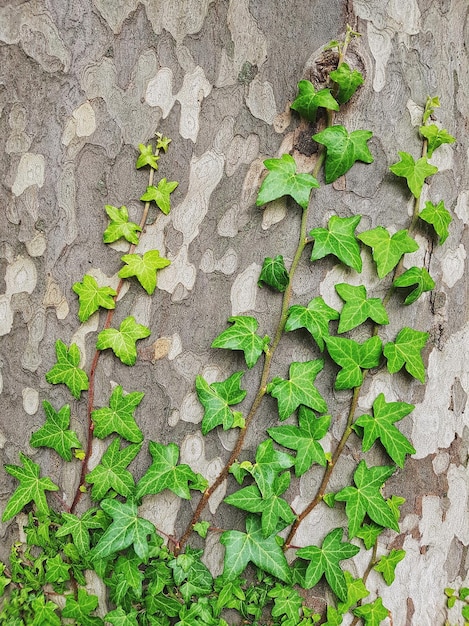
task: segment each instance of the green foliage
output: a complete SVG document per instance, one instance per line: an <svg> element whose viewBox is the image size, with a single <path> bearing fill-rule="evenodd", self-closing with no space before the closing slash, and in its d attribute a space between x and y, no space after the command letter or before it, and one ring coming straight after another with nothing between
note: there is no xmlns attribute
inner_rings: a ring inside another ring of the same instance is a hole
<svg viewBox="0 0 469 626"><path fill-rule="evenodd" d="M363 374L362 369L369 369L378 366L382 350L381 339L377 336L371 337L361 344L352 339L330 336L325 340L329 354L333 361L341 367L336 377L335 386L336 389L349 389L361 386L363 379Z"/></svg>
<svg viewBox="0 0 469 626"><path fill-rule="evenodd" d="M164 257L160 257L158 250L151 250L146 252L142 256L138 254L128 254L120 258L126 264L118 273L119 277L124 278L135 276L141 285L149 295L153 294L157 284L157 271L170 265L170 261Z"/></svg>
<svg viewBox="0 0 469 626"><path fill-rule="evenodd" d="M141 232L142 228L137 224L133 222L129 222L128 209L124 206L118 208L111 205L106 205L105 208L107 214L111 221L103 234L103 239L104 243L112 243L122 238L132 244L137 245L139 241L139 237L137 233Z"/></svg>
<svg viewBox="0 0 469 626"><path fill-rule="evenodd" d="M93 499L96 501L103 499L110 490L125 497L130 496L134 489L135 485L133 475L126 468L130 464L140 451L142 445L132 444L120 450L120 438L115 438L111 443L102 458L100 463L90 472L86 475L86 481L93 485L91 493Z"/></svg>
<svg viewBox="0 0 469 626"><path fill-rule="evenodd" d="M397 565L405 556L405 551L393 549L388 555L383 555L378 562L374 567L375 570L381 573L387 585L391 585L394 581L395 577L395 569Z"/></svg>
<svg viewBox="0 0 469 626"><path fill-rule="evenodd" d="M388 314L380 298L367 298L366 286L355 286L344 283L335 284L336 291L345 303L340 313L340 320L338 328L338 333L344 333L360 325L369 318L379 325L389 324Z"/></svg>
<svg viewBox="0 0 469 626"><path fill-rule="evenodd" d="M332 95L330 89L323 89L316 92L312 83L307 80L303 80L298 83L298 95L291 105L291 108L296 111L304 118L313 122L316 120L317 109L321 107L327 109L334 111L339 111L339 104Z"/></svg>
<svg viewBox="0 0 469 626"><path fill-rule="evenodd" d="M441 201L436 205L429 201L427 201L423 210L419 214L419 218L434 226L435 231L439 238L439 245L443 244L446 240L449 234L448 227L452 220L451 216L445 206L443 201Z"/></svg>
<svg viewBox="0 0 469 626"><path fill-rule="evenodd" d="M435 286L435 282L424 267L420 268L414 266L408 269L394 280L394 286L399 287L408 287L416 285L414 289L408 294L404 301L405 304L409 305L416 301L424 292L432 290Z"/></svg>
<svg viewBox="0 0 469 626"><path fill-rule="evenodd" d="M430 125L424 125L419 128L421 135L428 141L427 152L428 158L432 157L434 151L439 147L444 144L451 144L455 142L455 138L448 133L445 129L438 128L434 123Z"/></svg>
<svg viewBox="0 0 469 626"><path fill-rule="evenodd" d="M354 232L361 219L360 215L347 218L341 218L337 216L332 216L329 220L327 229L323 228L316 228L311 231L310 235L314 240L314 245L311 256L312 261L320 259L330 254L335 256L346 265L354 269L360 273L362 269L362 261L360 255L360 248L356 238Z"/></svg>
<svg viewBox="0 0 469 626"><path fill-rule="evenodd" d="M286 420L301 404L322 413L327 412L327 406L324 400L314 384L315 379L317 375L324 367L324 361L320 359L315 360L302 363L295 362L290 365L290 377L287 381L279 377L275 377L267 386L267 392L278 400L278 404L279 416L281 420Z"/></svg>
<svg viewBox="0 0 469 626"><path fill-rule="evenodd" d="M331 183L344 174L351 168L356 161L360 161L368 164L373 162L373 157L368 147L367 143L373 135L372 131L356 130L349 133L343 125L337 125L326 128L318 134L313 135L313 139L326 147L325 178L327 184Z"/></svg>
<svg viewBox="0 0 469 626"><path fill-rule="evenodd" d="M108 328L101 331L98 336L96 347L99 350L112 349L115 355L125 364L130 366L135 364L137 355L136 342L137 340L148 337L151 333L149 329L145 326L138 324L133 316L129 316L122 321L118 330L113 328Z"/></svg>
<svg viewBox="0 0 469 626"><path fill-rule="evenodd" d="M372 255L377 267L377 273L379 278L383 278L393 270L399 262L402 256L406 253L410 253L418 250L418 244L407 234L407 230L400 230L391 236L385 228L380 226L362 233L357 238L372 249Z"/></svg>
<svg viewBox="0 0 469 626"><path fill-rule="evenodd" d="M94 435L99 438L104 438L112 433L116 433L128 441L135 443L140 443L143 439L142 433L137 424L133 415L134 411L145 395L140 392L133 392L124 395L122 387L119 385L114 388L109 401L109 407L105 407L92 411L92 417L94 424Z"/></svg>
<svg viewBox="0 0 469 626"><path fill-rule="evenodd" d="M46 414L46 422L42 427L31 435L30 444L33 447L48 447L53 448L65 461L71 461L72 457L72 449L81 448L81 444L75 432L69 430L70 420L70 405L65 405L57 412L48 401L43 401L43 407Z"/></svg>
<svg viewBox="0 0 469 626"><path fill-rule="evenodd" d="M306 328L314 339L321 351L325 348L324 339L329 336L329 321L339 319L339 313L325 303L322 297L314 297L306 307L299 305L294 305L288 309L288 316L285 327L285 331L292 331L301 328Z"/></svg>
<svg viewBox="0 0 469 626"><path fill-rule="evenodd" d="M258 323L254 317L244 316L233 316L228 319L233 325L218 335L212 343L212 348L223 348L233 350L242 350L244 354L246 363L249 369L253 367L263 352L267 350L270 338L266 336L263 338L256 334Z"/></svg>
<svg viewBox="0 0 469 626"><path fill-rule="evenodd" d="M84 322L95 312L101 307L108 309L114 309L115 305L114 296L117 295L115 290L109 287L99 287L95 279L89 275L85 275L82 282L77 282L73 285L72 289L79 297L80 306L78 316L80 321Z"/></svg>
<svg viewBox="0 0 469 626"><path fill-rule="evenodd" d="M382 600L379 596L374 602L363 605L353 610L354 615L361 618L366 626L379 626L385 618L389 616L389 611L382 605Z"/></svg>
<svg viewBox="0 0 469 626"><path fill-rule="evenodd" d="M158 207L165 215L169 214L171 206L170 203L170 194L175 190L179 183L174 181L168 182L165 177L159 181L158 186L151 185L147 187L146 193L142 195L140 199L143 201L148 202L154 201Z"/></svg>
<svg viewBox="0 0 469 626"><path fill-rule="evenodd" d="M390 170L397 176L406 178L409 189L416 199L420 196L426 178L434 174L438 171L438 167L429 164L426 157L422 157L415 161L413 157L407 152L399 152L400 161L390 166Z"/></svg>
<svg viewBox="0 0 469 626"><path fill-rule="evenodd" d="M388 342L383 349L383 353L387 360L387 365L389 373L394 373L400 370L403 365L409 374L423 383L425 380L425 367L421 355L421 351L424 347L429 337L429 333L415 330L408 327L403 327L399 332L396 338L395 342Z"/></svg>
<svg viewBox="0 0 469 626"><path fill-rule="evenodd" d="M293 157L289 154L285 154L279 159L268 159L263 163L269 171L261 186L257 197L256 204L260 206L267 203L287 195L291 196L303 209L307 209L308 206L311 189L320 187L317 181L311 174L296 174L296 163Z"/></svg>
<svg viewBox="0 0 469 626"><path fill-rule="evenodd" d="M236 372L223 382L215 382L210 385L200 375L196 379L196 389L199 400L204 407L204 416L202 422L202 433L205 434L217 426L222 425L224 430L232 428L244 426L244 419L241 412L230 409L230 406L240 403L245 397L247 392L240 387L240 382L244 372Z"/></svg>
<svg viewBox="0 0 469 626"><path fill-rule="evenodd" d="M280 292L284 292L289 283L289 275L285 265L284 260L282 255L278 255L274 258L265 257L258 281L258 286L262 287L265 284Z"/></svg>
<svg viewBox="0 0 469 626"><path fill-rule="evenodd" d="M341 104L346 103L351 98L358 88L364 81L363 75L356 69L352 70L347 63L343 62L338 68L330 73L330 78L339 86L335 96L337 101Z"/></svg>
<svg viewBox="0 0 469 626"><path fill-rule="evenodd" d="M80 356L80 351L76 344L72 344L69 349L61 340L57 340L55 344L57 362L46 374L46 379L48 383L55 384L64 383L76 399L80 398L81 392L87 390L89 386L88 376L84 370L79 368Z"/></svg>

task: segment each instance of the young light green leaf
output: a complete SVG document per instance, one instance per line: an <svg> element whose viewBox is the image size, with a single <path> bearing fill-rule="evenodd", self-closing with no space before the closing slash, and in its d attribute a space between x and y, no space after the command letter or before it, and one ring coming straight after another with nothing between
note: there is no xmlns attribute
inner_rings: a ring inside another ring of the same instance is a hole
<svg viewBox="0 0 469 626"><path fill-rule="evenodd" d="M166 153L170 144L172 140L168 137L164 136L160 133L156 133L156 149L159 150L163 150L164 153Z"/></svg>
<svg viewBox="0 0 469 626"><path fill-rule="evenodd" d="M146 192L141 196L140 200L147 202L154 201L160 210L166 215L170 213L170 194L175 190L179 183L175 181L168 182L166 178L162 178L156 187L154 185L148 186Z"/></svg>
<svg viewBox="0 0 469 626"><path fill-rule="evenodd" d="M335 385L335 389L349 389L361 386L363 379L363 374L362 369L369 369L378 366L382 350L382 346L381 339L377 336L373 336L361 344L351 339L331 336L325 339L325 340L330 357L342 368L338 373L336 378Z"/></svg>
<svg viewBox="0 0 469 626"><path fill-rule="evenodd" d="M449 212L446 208L443 201L441 201L436 205L429 201L427 201L423 210L419 214L419 218L432 225L439 238L439 244L442 245L446 240L449 234L448 227L452 220L452 218Z"/></svg>
<svg viewBox="0 0 469 626"><path fill-rule="evenodd" d="M348 520L349 534L351 538L356 536L366 515L379 525L399 531L399 527L394 515L380 491L384 483L395 471L395 467L383 466L367 467L365 461L361 460L355 472L354 477L355 486L348 486L336 493L335 501L346 501L346 512Z"/></svg>
<svg viewBox="0 0 469 626"><path fill-rule="evenodd" d="M347 587L347 596L346 601L337 603L339 612L345 614L355 605L360 601L369 595L370 592L367 590L362 578L354 578L348 571L344 571L344 574Z"/></svg>
<svg viewBox="0 0 469 626"><path fill-rule="evenodd" d="M135 485L133 475L126 469L141 449L141 444L132 444L120 450L120 438L115 438L109 446L102 458L100 463L90 472L86 476L86 481L93 485L91 495L94 501L98 501L104 498L104 497L110 489L125 497L130 496L133 491ZM128 394L124 399L128 399Z"/></svg>
<svg viewBox="0 0 469 626"><path fill-rule="evenodd" d="M230 406L240 403L245 397L247 392L241 389L240 384L243 372L236 372L223 382L215 382L210 385L201 376L197 376L195 385L198 397L205 410L202 422L202 432L204 435L217 426L222 425L224 430L237 427L243 427L244 423L244 419L239 411L233 411Z"/></svg>
<svg viewBox="0 0 469 626"><path fill-rule="evenodd" d="M50 601L46 601L44 595L34 598L31 603L34 614L34 620L32 621L31 626L61 626L61 621L59 617L55 612L58 608L58 605Z"/></svg>
<svg viewBox="0 0 469 626"><path fill-rule="evenodd" d="M373 157L368 147L367 143L371 138L373 134L371 131L361 130L356 130L349 133L342 124L328 127L319 133L313 135L313 139L326 147L325 178L327 184L331 183L344 174L351 168L356 161L360 161L368 164L373 162Z"/></svg>
<svg viewBox="0 0 469 626"><path fill-rule="evenodd" d="M256 205L260 206L286 195L290 196L305 210L308 206L310 194L312 188L318 188L319 184L313 176L307 173L301 174L296 174L296 163L293 157L289 154L285 154L279 159L268 159L264 161L264 165L270 172L264 180L259 190Z"/></svg>
<svg viewBox="0 0 469 626"><path fill-rule="evenodd" d="M344 333L358 326L370 318L377 324L384 325L389 323L388 315L384 306L380 298L367 298L367 294L366 287L362 285L356 286L344 283L335 284L336 291L345 303L340 314L340 322L338 328L338 333Z"/></svg>
<svg viewBox="0 0 469 626"><path fill-rule="evenodd" d="M211 345L212 348L220 348L243 351L248 368L252 368L256 363L261 354L267 350L270 338L266 336L263 338L256 334L258 323L256 318L248 316L232 316L227 320L234 324L224 331L214 339Z"/></svg>
<svg viewBox="0 0 469 626"><path fill-rule="evenodd" d="M149 450L153 460L151 465L139 481L137 485L136 496L139 499L148 494L157 494L166 489L170 490L183 499L190 499L190 488L196 488L202 492L207 486L207 480L201 480L199 475L194 472L188 465L184 464L178 465L179 452L179 448L176 444L172 443L165 445L150 441L149 446Z"/></svg>
<svg viewBox="0 0 469 626"><path fill-rule="evenodd" d="M139 626L137 619L138 612L135 610L126 611L120 606L115 609L109 612L105 616L105 621L110 623L116 626Z"/></svg>
<svg viewBox="0 0 469 626"><path fill-rule="evenodd" d="M420 196L426 178L434 174L438 171L438 167L429 164L426 157L421 157L416 162L408 152L399 152L400 161L390 166L390 170L397 176L406 178L409 189L416 199Z"/></svg>
<svg viewBox="0 0 469 626"><path fill-rule="evenodd" d="M383 278L395 268L404 254L416 251L419 247L415 240L408 235L406 230L401 230L390 236L389 232L382 226L377 227L358 235L358 239L368 246L372 248L372 255L377 267L378 278Z"/></svg>
<svg viewBox="0 0 469 626"><path fill-rule="evenodd" d="M43 401L43 407L46 414L46 422L40 429L32 434L30 440L31 447L48 447L53 448L65 461L71 461L72 457L71 449L80 449L82 445L74 431L69 430L70 420L70 405L64 405L57 413L48 401Z"/></svg>
<svg viewBox="0 0 469 626"><path fill-rule="evenodd" d="M55 533L57 537L63 537L70 534L72 536L73 542L79 554L83 557L87 557L90 550L90 530L98 528L103 528L103 521L100 517L96 515L96 509L92 508L85 511L81 517L75 515L70 513L62 513L62 517L64 521L63 525L59 526Z"/></svg>
<svg viewBox="0 0 469 626"><path fill-rule="evenodd" d="M323 89L316 92L312 83L308 80L301 80L298 84L298 95L291 105L291 108L299 113L303 117L308 120L314 122L316 119L317 109L320 107L335 111L339 111L339 105L332 95L330 89Z"/></svg>
<svg viewBox="0 0 469 626"><path fill-rule="evenodd" d="M285 615L287 619L282 622L284 624L288 623L287 620L297 625L302 622L298 622L299 616L299 611L302 606L304 601L295 588L283 585L277 583L274 588L269 591L268 596L274 599L274 606L271 613L273 617L279 617Z"/></svg>
<svg viewBox="0 0 469 626"><path fill-rule="evenodd" d="M437 96L432 97L428 96L427 98L423 115L423 124L426 124L427 120L434 114L434 109L440 107L439 97Z"/></svg>
<svg viewBox="0 0 469 626"><path fill-rule="evenodd" d="M416 267L414 266L407 270L396 278L393 283L395 287L409 287L415 285L417 286L407 295L404 302L407 306L414 302L426 291L430 291L435 287L435 283L425 268Z"/></svg>
<svg viewBox="0 0 469 626"><path fill-rule="evenodd" d="M21 453L19 454L23 467L8 464L4 465L5 471L21 482L8 501L2 516L2 521L4 522L12 518L24 508L29 502L34 501L39 512L46 513L50 510L46 500L45 491L58 491L59 487L52 482L48 477L39 478L40 467L25 455Z"/></svg>
<svg viewBox="0 0 469 626"><path fill-rule="evenodd" d="M144 144L139 144L139 148L140 154L136 162L136 168L139 169L145 166L145 165L149 165L152 169L157 170L158 168L158 164L157 162L159 158L158 156L154 154L152 145L145 146Z"/></svg>
<svg viewBox="0 0 469 626"><path fill-rule="evenodd" d="M249 515L246 519L246 533L235 530L224 531L220 538L220 543L225 546L224 568L223 573L224 577L232 579L242 573L250 561L261 569L285 582L290 582L290 569L282 549L276 539L276 535L264 538L260 521L257 517Z"/></svg>
<svg viewBox="0 0 469 626"><path fill-rule="evenodd" d="M66 603L62 613L62 617L73 619L82 626L101 626L105 623L99 617L90 615L90 613L96 609L98 605L98 597L94 595L89 595L84 588L78 587L78 598L76 601L73 595L66 595Z"/></svg>
<svg viewBox="0 0 469 626"><path fill-rule="evenodd" d="M329 322L339 318L339 313L325 303L322 297L315 297L309 303L307 307L296 305L292 305L288 311L288 316L285 328L286 331L292 331L301 328L306 328L313 337L322 352L324 349L324 337L329 336Z"/></svg>
<svg viewBox="0 0 469 626"><path fill-rule="evenodd" d="M431 158L434 151L443 144L452 144L457 140L445 130L439 128L434 124L421 126L419 129L421 134L427 141L427 152L428 158Z"/></svg>
<svg viewBox="0 0 469 626"><path fill-rule="evenodd" d="M390 373L395 373L401 369L403 365L409 374L423 383L425 380L425 369L420 352L424 347L430 335L426 332L417 331L408 327L404 327L397 335L395 342L388 342L383 349L383 353L387 360L387 368Z"/></svg>
<svg viewBox="0 0 469 626"><path fill-rule="evenodd" d="M322 626L341 626L343 622L344 615L338 611L334 606L329 605L327 608L327 622Z"/></svg>
<svg viewBox="0 0 469 626"><path fill-rule="evenodd" d="M78 399L83 391L88 389L89 384L86 372L78 367L80 359L80 351L76 344L72 344L69 349L61 340L57 340L55 344L57 363L44 375L48 383L55 384L62 383L66 385L74 397Z"/></svg>
<svg viewBox="0 0 469 626"><path fill-rule="evenodd" d="M360 273L362 269L362 261L360 255L360 248L354 232L361 219L361 214L347 218L341 218L337 216L332 216L329 220L327 229L323 228L316 228L310 231L310 236L314 238L314 245L311 256L312 261L320 259L330 254L335 256L346 265L354 269Z"/></svg>
<svg viewBox="0 0 469 626"><path fill-rule="evenodd" d="M121 257L121 259L126 265L119 271L118 276L122 278L127 278L133 276L137 278L141 285L149 295L153 294L157 284L157 271L170 265L170 261L160 255L158 250L152 250L145 252L142 256L138 254L128 254Z"/></svg>
<svg viewBox="0 0 469 626"><path fill-rule="evenodd" d="M107 214L111 221L103 234L103 239L104 243L112 243L122 238L126 239L130 243L136 245L139 243L139 237L137 233L143 229L137 224L133 222L129 222L128 209L124 206L118 208L111 205L106 205L105 208Z"/></svg>
<svg viewBox="0 0 469 626"><path fill-rule="evenodd" d="M95 279L90 275L85 275L82 282L75 282L72 289L79 297L79 303L80 303L78 315L80 321L84 322L95 312L101 307L108 309L115 309L115 303L114 297L117 292L113 289L109 287L99 287Z"/></svg>
<svg viewBox="0 0 469 626"><path fill-rule="evenodd" d="M272 440L268 439L260 443L256 451L255 463L246 468L255 480L260 491L264 499L275 493L275 488L278 489L284 484L282 481L275 487L275 481L278 475L282 470L290 468L294 465L294 458L288 454L274 449Z"/></svg>
<svg viewBox="0 0 469 626"><path fill-rule="evenodd" d="M314 382L317 375L324 367L324 360L319 359L301 363L299 362L293 362L290 366L289 373L290 377L288 381L278 377L274 378L267 386L267 392L278 400L278 407L280 419L285 421L300 405L304 405L321 413L327 412L327 407L326 403L315 386Z"/></svg>
<svg viewBox="0 0 469 626"><path fill-rule="evenodd" d="M385 618L389 617L389 611L383 606L381 597L378 597L374 602L362 605L353 610L353 614L363 620L365 626L379 626Z"/></svg>
<svg viewBox="0 0 469 626"><path fill-rule="evenodd" d="M388 555L383 555L373 569L381 573L387 585L391 585L394 581L395 577L395 569L398 563L405 557L406 551L404 550L400 550L392 549Z"/></svg>
<svg viewBox="0 0 469 626"><path fill-rule="evenodd" d="M370 550L375 544L379 535L384 531L384 527L373 522L372 522L368 524L364 524L358 529L356 533L356 537L359 537L363 542L367 550Z"/></svg>
<svg viewBox="0 0 469 626"><path fill-rule="evenodd" d="M323 449L319 442L325 435L330 427L331 415L325 415L317 418L311 410L303 406L300 406L298 417L299 426L291 425L280 426L267 429L268 434L279 444L289 449L297 451L295 462L295 472L298 477L302 475L309 470L313 463L317 463L322 466L326 465L326 457Z"/></svg>
<svg viewBox="0 0 469 626"><path fill-rule="evenodd" d="M140 392L134 392L124 395L122 387L119 385L114 388L109 401L109 406L94 410L91 415L94 425L94 436L102 439L115 432L128 441L135 443L139 443L144 439L141 431L137 425L133 416L134 411L145 395Z"/></svg>
<svg viewBox="0 0 469 626"><path fill-rule="evenodd" d="M275 258L266 257L264 260L260 275L258 281L258 286L261 287L265 284L280 292L284 292L289 283L289 274L285 266L283 256L278 254Z"/></svg>
<svg viewBox="0 0 469 626"><path fill-rule="evenodd" d="M130 366L135 364L137 355L136 341L149 336L151 332L146 326L138 324L133 316L129 316L124 319L120 325L119 330L112 328L105 329L99 333L96 345L97 350L103 350L111 348L117 357L125 364Z"/></svg>
<svg viewBox="0 0 469 626"><path fill-rule="evenodd" d="M316 585L324 574L331 588L338 598L344 602L347 598L347 585L344 573L339 564L340 561L348 559L356 555L359 551L359 547L346 542L342 542L343 528L336 528L327 534L320 548L316 546L308 546L297 550L296 555L310 561L307 568L305 576L305 587L310 588Z"/></svg>
<svg viewBox="0 0 469 626"><path fill-rule="evenodd" d="M336 70L330 72L329 76L339 87L336 97L337 101L341 104L345 103L350 99L357 89L364 81L363 75L357 70L352 71L347 63L342 62Z"/></svg>
<svg viewBox="0 0 469 626"><path fill-rule="evenodd" d="M394 426L394 422L399 421L407 415L414 409L414 405L403 403L405 402L386 402L383 393L380 393L373 403L373 417L369 415L361 415L356 421L353 428L360 433L363 428L363 443L362 448L364 452L368 451L372 446L375 441L379 438L382 444L393 461L401 468L404 466L405 458L407 454L414 454L415 450L406 437Z"/></svg>
<svg viewBox="0 0 469 626"><path fill-rule="evenodd" d="M210 522L206 521L202 521L195 523L193 526L193 530L200 536L205 539L207 537L208 531L210 527Z"/></svg>

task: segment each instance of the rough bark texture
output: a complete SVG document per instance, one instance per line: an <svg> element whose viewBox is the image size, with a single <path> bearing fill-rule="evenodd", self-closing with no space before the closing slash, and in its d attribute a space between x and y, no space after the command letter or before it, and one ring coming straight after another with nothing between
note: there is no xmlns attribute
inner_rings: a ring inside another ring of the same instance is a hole
<svg viewBox="0 0 469 626"><path fill-rule="evenodd" d="M439 122L459 139L457 144L440 148L434 160L440 169L421 199L443 200L454 216L445 246L430 245L422 230L416 235L421 248L413 257L428 267L438 286L380 333L388 341L403 324L432 332L425 354L429 378L425 386L401 374L390 378L383 370L368 379L359 405L367 411L378 393L418 405L401 426L418 451L388 484L387 492L405 496L400 535L388 534L381 548L402 547L408 552L390 589L372 575L368 585L392 611L393 626L442 626L446 617L443 588L467 583L469 531L467 458L468 454L469 333L466 255L469 218L468 150L469 88L469 10L466 0L107 0L3 0L0 4L0 157L2 165L0 247L0 461L17 465L19 451L29 454L71 499L79 477L78 464L64 466L53 453L28 447L30 433L44 423L41 401L47 398L57 407L71 400L65 389L49 386L43 377L55 361L54 341L77 342L89 367L100 318L97 314L80 327L72 285L87 272L115 282L123 246L104 247L100 238L107 223L104 204L125 205L138 222L147 175L134 169L137 146L159 131L173 138L169 154L160 160L160 175L179 182L171 213L147 225L140 250L156 248L173 263L159 275L159 290L150 298L133 282L118 309L116 324L129 314L151 328L152 336L141 344L137 366L129 369L104 353L97 374L96 406L106 405L113 382L146 393L136 417L147 439L181 444L182 460L210 478L216 475L233 445L233 433L219 432L205 439L200 435L201 410L193 387L197 373L217 381L244 367L241 357L209 348L213 338L224 329L229 315L255 314L263 334L273 334L280 298L256 285L263 257L283 254L288 264L293 254L300 215L289 203L277 202L263 211L254 206L264 159L292 151L305 172L313 161L311 128L301 128L289 109L299 79L308 76L322 46L343 32L347 21L364 35L351 47L351 60L366 73L366 84L337 117L351 129L372 129L373 165L358 164L333 187L317 192L310 227L325 226L329 215L363 214L360 231L380 224L396 229L408 227L411 202L407 188L387 170L400 149L419 154L417 129L426 95L440 95ZM345 279L360 284L365 280L328 260L312 267L305 258L294 283L294 301L304 303L319 293L332 305L341 305L332 285ZM146 500L143 513L169 534L179 535L192 506L166 493ZM303 524L295 540L302 545L322 538L333 524L344 523L335 511L320 510ZM332 440L345 422L349 392L330 392L333 378L325 374L317 380L321 392L335 404ZM311 359L311 345L286 338L273 375L285 376L289 361ZM314 471L294 483L291 492L295 510L302 510L317 481ZM245 455L255 447L258 434L275 421L273 400L265 399ZM227 488L223 485L212 500L206 517L222 528L229 512L220 502ZM84 402L72 402L72 428L85 440ZM16 522L1 525L1 558L19 532ZM339 487L355 466L353 445L342 460L341 476L332 481ZM2 510L16 483L0 469L0 501ZM222 552L214 537L207 561L219 573ZM249 371L244 380L252 397L258 374ZM143 453L134 471L141 474L150 460ZM365 565L357 558L351 566L358 575ZM95 442L94 459L104 450L104 442ZM371 274L371 262L365 253L365 277Z"/></svg>

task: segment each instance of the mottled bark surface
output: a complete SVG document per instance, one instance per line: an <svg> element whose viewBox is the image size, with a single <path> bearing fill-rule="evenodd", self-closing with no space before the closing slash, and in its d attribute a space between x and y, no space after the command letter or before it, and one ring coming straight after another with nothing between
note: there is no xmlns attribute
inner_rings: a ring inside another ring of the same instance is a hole
<svg viewBox="0 0 469 626"><path fill-rule="evenodd" d="M407 227L412 203L405 185L387 170L401 149L419 155L418 125L427 95L440 95L439 123L459 139L457 144L442 147L433 159L441 171L424 190L422 200L444 201L454 218L444 247L429 244L423 229L416 235L421 248L408 263L425 263L438 287L379 333L389 341L403 324L432 332L425 354L429 378L425 386L401 374L390 378L384 370L368 378L359 403L367 411L378 393L418 405L401 426L418 451L388 483L387 492L405 496L400 534L385 535L381 548L405 547L407 554L390 589L372 575L368 585L392 611L394 626L433 626L445 623L443 587L467 583L469 533L467 456L468 444L469 343L467 249L469 215L468 151L469 85L469 11L466 0L98 0L3 0L0 4L0 155L2 170L0 244L0 461L17 465L19 451L29 454L71 499L79 478L78 463L64 466L54 453L29 447L30 433L45 422L41 402L46 398L57 407L71 400L65 389L49 386L43 377L55 361L54 341L77 342L89 367L100 322L98 314L80 327L72 285L87 272L116 284L123 246L105 247L101 240L107 221L104 204L126 205L137 222L148 175L135 170L136 147L159 131L173 138L169 154L161 159L160 175L179 182L171 213L148 225L139 250L157 249L173 263L159 274L159 290L150 298L133 282L117 309L116 324L129 314L152 329L152 336L141 344L137 366L129 369L104 353L97 374L96 406L106 405L113 384L146 392L136 417L147 439L181 444L182 460L212 479L233 447L233 433L219 432L203 440L199 425L202 415L193 387L197 373L217 381L244 367L242 357L209 348L213 338L225 328L229 315L252 314L259 318L261 334L273 334L281 300L256 284L263 257L283 254L288 264L293 254L300 217L297 209L282 200L262 211L254 205L265 158L292 152L305 172L313 162L311 128L301 128L289 109L299 78L307 77L321 47L344 31L347 21L364 35L349 57L366 74L366 84L336 118L350 129L372 129L373 165L358 164L333 187L317 192L310 227L325 226L330 215L363 214L360 231L382 224L396 230ZM360 285L364 279L334 264L332 258L313 267L305 259L294 282L294 301L304 303L320 293L331 306L341 306L333 284L346 280ZM146 500L142 512L167 533L179 535L192 507L167 493ZM296 540L299 545L322 539L331 526L344 521L335 511L320 509L302 525ZM332 373L317 378L318 387L335 408L331 444L345 421L349 392L331 392ZM311 344L286 337L273 375L285 376L290 361L311 359ZM318 480L314 471L294 482L290 492L296 511L304 507ZM247 457L265 428L275 422L274 401L266 399L249 439ZM219 504L226 490L224 485L212 500L206 517L222 528L231 513ZM72 402L72 427L83 441L86 435L84 402ZM0 556L4 558L19 529L14 521L0 527ZM341 487L356 463L354 446L349 447L333 486ZM0 469L0 510L14 489L15 481ZM221 548L213 536L207 562L219 573ZM258 380L256 372L250 372L243 378L251 396ZM135 468L137 476L146 469L149 459L142 453ZM364 252L365 276L373 276L370 258ZM365 563L357 557L350 567L359 575ZM96 441L93 459L98 459L106 445Z"/></svg>

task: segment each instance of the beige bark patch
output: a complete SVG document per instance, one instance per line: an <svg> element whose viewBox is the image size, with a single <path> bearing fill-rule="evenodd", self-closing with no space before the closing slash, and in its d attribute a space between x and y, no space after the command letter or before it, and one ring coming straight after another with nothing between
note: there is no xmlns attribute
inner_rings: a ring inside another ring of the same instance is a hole
<svg viewBox="0 0 469 626"><path fill-rule="evenodd" d="M36 185L41 188L43 186L45 177L45 160L42 154L27 153L22 155L17 171L15 180L12 187L12 191L15 196L20 196L29 186Z"/></svg>

